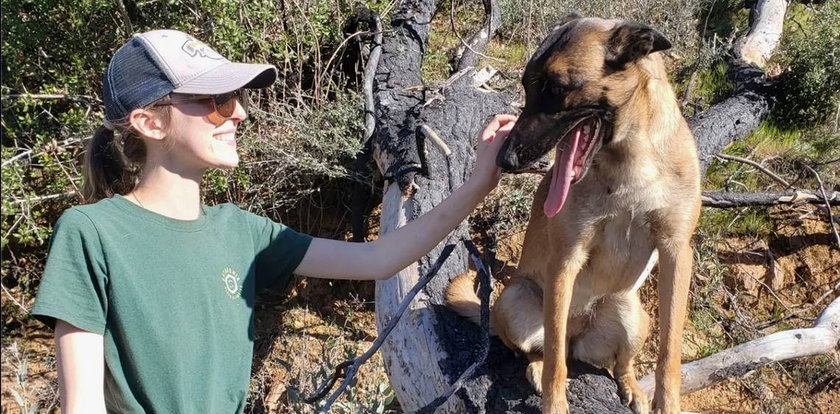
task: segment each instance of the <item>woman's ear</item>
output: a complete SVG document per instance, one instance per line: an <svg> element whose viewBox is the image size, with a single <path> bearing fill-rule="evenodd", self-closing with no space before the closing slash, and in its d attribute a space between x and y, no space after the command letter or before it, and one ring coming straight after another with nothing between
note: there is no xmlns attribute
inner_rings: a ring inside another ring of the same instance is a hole
<svg viewBox="0 0 840 414"><path fill-rule="evenodd" d="M139 135L156 140L163 140L166 135L164 120L157 114L151 111L144 109L134 109L129 115L129 121L131 126Z"/></svg>

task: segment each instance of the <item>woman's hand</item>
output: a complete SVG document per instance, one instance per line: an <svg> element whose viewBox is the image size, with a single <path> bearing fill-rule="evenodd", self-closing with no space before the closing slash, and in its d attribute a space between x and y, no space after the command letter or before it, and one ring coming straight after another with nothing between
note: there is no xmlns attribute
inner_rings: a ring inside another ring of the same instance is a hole
<svg viewBox="0 0 840 414"><path fill-rule="evenodd" d="M515 124L517 117L513 115L505 114L497 114L489 122L479 136L477 152L477 158L471 175L470 180L477 180L488 192L495 188L501 177L501 170L496 163L497 154Z"/></svg>

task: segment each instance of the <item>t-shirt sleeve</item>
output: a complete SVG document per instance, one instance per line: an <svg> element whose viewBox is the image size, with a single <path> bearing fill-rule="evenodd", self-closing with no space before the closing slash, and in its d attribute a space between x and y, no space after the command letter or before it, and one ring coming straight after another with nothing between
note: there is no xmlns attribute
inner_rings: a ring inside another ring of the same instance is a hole
<svg viewBox="0 0 840 414"><path fill-rule="evenodd" d="M311 236L296 231L280 223L275 222L265 217L247 213L249 219L254 230L255 244L257 250L256 263L256 289L269 288L281 291L285 289L292 278L293 273L300 263L307 251L312 240Z"/></svg>
<svg viewBox="0 0 840 414"><path fill-rule="evenodd" d="M107 269L100 237L93 223L88 216L79 211L72 209L62 214L55 227L51 238L47 262L31 315L53 328L57 318L83 330L100 334L104 333L105 328L108 302L107 293Z"/></svg>

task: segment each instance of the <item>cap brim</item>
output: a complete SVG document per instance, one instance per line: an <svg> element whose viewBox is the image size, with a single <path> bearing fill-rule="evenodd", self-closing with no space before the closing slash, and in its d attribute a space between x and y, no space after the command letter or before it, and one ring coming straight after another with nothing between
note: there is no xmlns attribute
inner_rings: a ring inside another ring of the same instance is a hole
<svg viewBox="0 0 840 414"><path fill-rule="evenodd" d="M273 84L277 78L277 70L273 65L263 64L252 64L228 62L217 67L187 82L180 87L173 90L175 93L212 95L230 92L242 88L254 89L267 87Z"/></svg>

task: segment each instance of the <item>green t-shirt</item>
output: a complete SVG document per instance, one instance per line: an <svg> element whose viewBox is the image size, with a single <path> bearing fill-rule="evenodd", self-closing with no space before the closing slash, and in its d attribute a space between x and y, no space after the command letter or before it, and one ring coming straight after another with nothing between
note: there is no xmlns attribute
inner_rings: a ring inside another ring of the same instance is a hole
<svg viewBox="0 0 840 414"><path fill-rule="evenodd" d="M105 371L104 392L108 411L120 413L241 413L245 405L253 353L255 292L262 287L285 287L308 248L312 238L265 218L244 211L232 204L204 208L204 214L196 220L175 220L141 208L119 195L93 204L71 208L57 222L51 241L48 260L33 311L34 315L49 324L60 319L81 329L104 335Z"/></svg>

